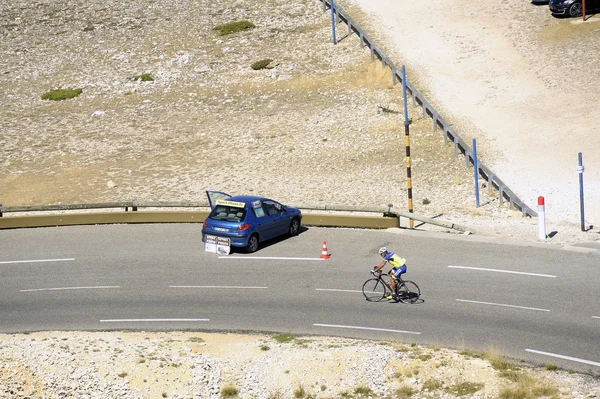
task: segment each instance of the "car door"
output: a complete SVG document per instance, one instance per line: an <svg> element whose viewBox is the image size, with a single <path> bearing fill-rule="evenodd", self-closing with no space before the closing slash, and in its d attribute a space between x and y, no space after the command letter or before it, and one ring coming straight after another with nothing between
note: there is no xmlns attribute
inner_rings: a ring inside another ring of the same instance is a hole
<svg viewBox="0 0 600 399"><path fill-rule="evenodd" d="M232 196L226 193L216 191L212 190L207 190L206 193L207 197L211 210L211 212L214 208L216 201L218 200L231 198Z"/></svg>
<svg viewBox="0 0 600 399"><path fill-rule="evenodd" d="M273 217L269 215L267 209L260 200L256 200L251 203L250 206L255 219L254 223L254 228L259 234L261 241L269 239L273 237L274 231Z"/></svg>
<svg viewBox="0 0 600 399"><path fill-rule="evenodd" d="M272 230L273 228L272 237L278 236L284 234L288 231L288 225L289 225L287 217L285 217L284 208L283 206L275 201L264 201L263 206L271 218L273 225Z"/></svg>

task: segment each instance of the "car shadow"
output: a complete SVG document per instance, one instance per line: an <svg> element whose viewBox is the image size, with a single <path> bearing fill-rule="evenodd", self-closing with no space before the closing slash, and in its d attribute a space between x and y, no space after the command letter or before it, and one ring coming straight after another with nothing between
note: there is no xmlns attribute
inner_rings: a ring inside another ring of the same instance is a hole
<svg viewBox="0 0 600 399"><path fill-rule="evenodd" d="M286 234L264 241L260 243L258 249L253 253L259 253L260 251L273 245L275 245L283 241L294 238ZM250 255L244 248L232 247L231 248L230 254L236 253L237 254L246 254ZM301 225L299 228L298 235L300 235L309 230L309 228Z"/></svg>

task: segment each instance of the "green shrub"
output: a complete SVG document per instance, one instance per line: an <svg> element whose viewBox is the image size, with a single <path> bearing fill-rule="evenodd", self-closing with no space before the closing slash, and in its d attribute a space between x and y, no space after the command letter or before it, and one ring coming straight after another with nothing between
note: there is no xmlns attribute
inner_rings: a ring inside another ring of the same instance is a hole
<svg viewBox="0 0 600 399"><path fill-rule="evenodd" d="M368 387L364 386L360 385L362 386L358 386L354 389L354 393L357 395L369 396L373 395L373 391Z"/></svg>
<svg viewBox="0 0 600 399"><path fill-rule="evenodd" d="M221 397L224 398L231 398L237 396L238 392L237 388L233 386L224 386L221 390Z"/></svg>
<svg viewBox="0 0 600 399"><path fill-rule="evenodd" d="M264 69L274 60L270 59L263 59L258 61L257 61L252 64L251 67L254 70L259 70Z"/></svg>
<svg viewBox="0 0 600 399"><path fill-rule="evenodd" d="M133 77L133 80L138 80L146 82L147 81L154 81L154 80L153 76L149 73L143 73L145 74L138 75Z"/></svg>
<svg viewBox="0 0 600 399"><path fill-rule="evenodd" d="M294 392L294 396L296 399L300 399L305 397L306 393L302 385L299 385L297 389Z"/></svg>
<svg viewBox="0 0 600 399"><path fill-rule="evenodd" d="M404 385L397 389L396 388L395 394L398 399L405 399L409 398L415 394L417 392L412 388L408 386Z"/></svg>
<svg viewBox="0 0 600 399"><path fill-rule="evenodd" d="M192 337L188 338L188 340L189 342L202 343L204 342L204 339L200 337Z"/></svg>
<svg viewBox="0 0 600 399"><path fill-rule="evenodd" d="M462 383L451 386L444 388L444 391L448 393L454 394L458 396L463 396L473 394L483 388L485 384L479 383L462 382Z"/></svg>
<svg viewBox="0 0 600 399"><path fill-rule="evenodd" d="M429 199L428 198L424 198L422 202L423 205L427 205L431 203Z"/></svg>
<svg viewBox="0 0 600 399"><path fill-rule="evenodd" d="M237 22L232 22L225 24L217 26L213 29L218 31L221 36L227 35L255 28L254 24L248 21L239 21Z"/></svg>
<svg viewBox="0 0 600 399"><path fill-rule="evenodd" d="M84 91L80 88L76 89L58 89L52 90L46 93L41 96L42 100L59 101L77 97Z"/></svg>
<svg viewBox="0 0 600 399"><path fill-rule="evenodd" d="M426 390L433 391L441 387L441 383L438 381L433 379L429 379L423 383L423 390Z"/></svg>
<svg viewBox="0 0 600 399"><path fill-rule="evenodd" d="M293 341L294 338L293 335L289 334L279 334L272 337L278 342L281 343L288 343L292 341Z"/></svg>

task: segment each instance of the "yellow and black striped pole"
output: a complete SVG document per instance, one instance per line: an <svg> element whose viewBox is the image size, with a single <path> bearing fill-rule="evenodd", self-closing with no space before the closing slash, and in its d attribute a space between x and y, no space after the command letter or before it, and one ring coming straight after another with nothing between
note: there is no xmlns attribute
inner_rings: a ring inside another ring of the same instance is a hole
<svg viewBox="0 0 600 399"><path fill-rule="evenodd" d="M408 208L409 212L413 213L412 183L411 170L410 145L410 134L408 112L407 101L406 78L405 67L403 64L402 69L402 86L403 90L404 112L405 137L406 155L407 177ZM409 225L411 229L414 228L414 220L409 218Z"/></svg>

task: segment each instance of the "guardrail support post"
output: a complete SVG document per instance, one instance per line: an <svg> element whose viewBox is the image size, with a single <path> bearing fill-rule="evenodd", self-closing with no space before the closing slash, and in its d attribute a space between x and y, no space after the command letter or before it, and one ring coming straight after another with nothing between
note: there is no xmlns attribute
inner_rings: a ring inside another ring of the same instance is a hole
<svg viewBox="0 0 600 399"><path fill-rule="evenodd" d="M138 209L138 205L137 200L134 199L132 202L132 211L136 212Z"/></svg>
<svg viewBox="0 0 600 399"><path fill-rule="evenodd" d="M2 205L0 202L0 217L3 217L2 211L1 207L2 209Z"/></svg>
<svg viewBox="0 0 600 399"><path fill-rule="evenodd" d="M488 195L490 195L491 197L493 190L493 180L494 174L490 174L488 177Z"/></svg>
<svg viewBox="0 0 600 399"><path fill-rule="evenodd" d="M503 186L501 185L500 184L498 189L499 191L499 206L502 206L504 201L503 192Z"/></svg>
<svg viewBox="0 0 600 399"><path fill-rule="evenodd" d="M454 145L454 155L457 156L458 154L458 141L457 137L454 137L454 141L453 139Z"/></svg>

